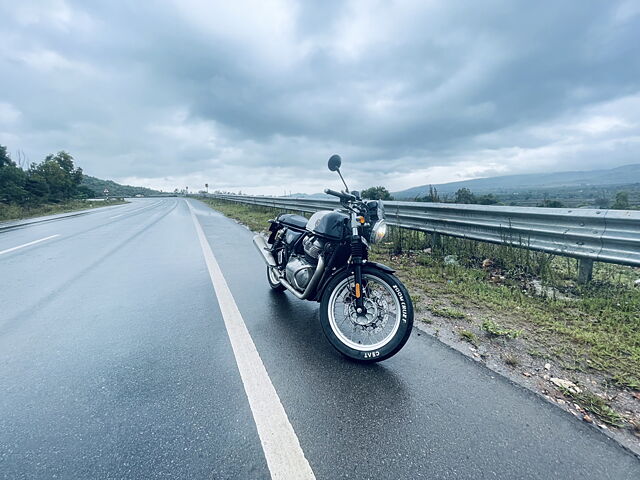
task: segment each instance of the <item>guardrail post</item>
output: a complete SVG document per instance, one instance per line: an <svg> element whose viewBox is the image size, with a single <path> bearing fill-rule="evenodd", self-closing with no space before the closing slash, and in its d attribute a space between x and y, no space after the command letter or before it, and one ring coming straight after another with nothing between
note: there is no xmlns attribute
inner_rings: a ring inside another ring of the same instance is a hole
<svg viewBox="0 0 640 480"><path fill-rule="evenodd" d="M442 241L441 234L436 232L435 231L432 235L432 247L435 251L435 249L440 249L442 246Z"/></svg>
<svg viewBox="0 0 640 480"><path fill-rule="evenodd" d="M590 259L583 258L579 260L578 283L583 285L588 283L592 280L593 266L593 261L594 260Z"/></svg>

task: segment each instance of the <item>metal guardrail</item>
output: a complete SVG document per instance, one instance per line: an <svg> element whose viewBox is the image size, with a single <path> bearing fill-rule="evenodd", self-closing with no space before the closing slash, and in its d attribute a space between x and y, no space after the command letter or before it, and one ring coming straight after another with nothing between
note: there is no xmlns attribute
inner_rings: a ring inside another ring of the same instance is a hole
<svg viewBox="0 0 640 480"><path fill-rule="evenodd" d="M513 246L581 259L589 277L592 261L598 261L640 267L640 211L520 207L449 204L414 202L384 201L388 224L403 228L473 240ZM339 208L339 202L332 199L317 199L214 194L209 197L249 204L305 212Z"/></svg>

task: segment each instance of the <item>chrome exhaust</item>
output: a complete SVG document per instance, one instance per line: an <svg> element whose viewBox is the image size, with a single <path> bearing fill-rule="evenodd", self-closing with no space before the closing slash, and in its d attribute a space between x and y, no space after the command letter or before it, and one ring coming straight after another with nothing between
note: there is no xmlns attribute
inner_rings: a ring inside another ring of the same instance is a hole
<svg viewBox="0 0 640 480"><path fill-rule="evenodd" d="M253 237L253 242L258 251L260 252L265 262L268 266L274 267L276 266L276 262L263 236L258 234Z"/></svg>
<svg viewBox="0 0 640 480"><path fill-rule="evenodd" d="M310 297L315 291L317 285L321 278L325 268L324 260L321 254L318 258L318 263L313 275L306 288L302 293L297 290L285 279L284 274L280 279L280 283L288 289L292 293L298 298L304 300Z"/></svg>
<svg viewBox="0 0 640 480"><path fill-rule="evenodd" d="M321 254L318 258L318 263L313 275L306 288L302 293L294 288L285 278L283 274L280 278L280 283L298 298L303 300L309 298L313 293L324 272L325 266L323 258ZM253 242L256 248L260 253L266 264L270 267L276 267L277 265L275 260L263 236L258 234L253 237Z"/></svg>

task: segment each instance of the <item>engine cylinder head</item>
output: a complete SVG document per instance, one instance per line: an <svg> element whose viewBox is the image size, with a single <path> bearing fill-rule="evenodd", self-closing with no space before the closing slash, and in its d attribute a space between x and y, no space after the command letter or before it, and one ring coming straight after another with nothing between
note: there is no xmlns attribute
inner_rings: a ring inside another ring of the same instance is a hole
<svg viewBox="0 0 640 480"><path fill-rule="evenodd" d="M314 259L317 259L324 247L324 241L317 237L311 236L303 239L303 246L305 254Z"/></svg>

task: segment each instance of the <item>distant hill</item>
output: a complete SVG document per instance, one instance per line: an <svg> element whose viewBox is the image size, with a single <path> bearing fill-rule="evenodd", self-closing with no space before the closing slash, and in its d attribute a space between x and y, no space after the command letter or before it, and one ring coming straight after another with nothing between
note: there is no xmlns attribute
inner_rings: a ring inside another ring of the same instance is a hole
<svg viewBox="0 0 640 480"><path fill-rule="evenodd" d="M303 193L293 193L289 195L285 195L285 197L298 198L307 198L314 199L312 198L318 199L335 198L323 193L315 193L311 194Z"/></svg>
<svg viewBox="0 0 640 480"><path fill-rule="evenodd" d="M461 188L467 188L475 193L504 193L527 189L533 189L571 187L584 187L622 185L640 183L640 164L633 164L609 169L586 171L576 171L536 174L511 175L485 178L441 184L434 184L440 194L452 194ZM429 190L428 184L393 193L394 199L412 199L425 195Z"/></svg>
<svg viewBox="0 0 640 480"><path fill-rule="evenodd" d="M122 185L110 180L103 180L95 177L84 175L81 185L89 188L94 191L97 196L103 196L105 188L109 190L109 195L113 196L132 197L138 194L145 195L145 196L162 194L159 191L143 187L138 187L127 185Z"/></svg>

